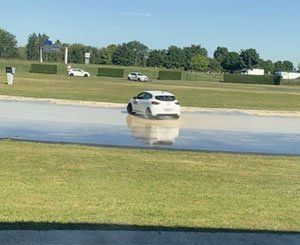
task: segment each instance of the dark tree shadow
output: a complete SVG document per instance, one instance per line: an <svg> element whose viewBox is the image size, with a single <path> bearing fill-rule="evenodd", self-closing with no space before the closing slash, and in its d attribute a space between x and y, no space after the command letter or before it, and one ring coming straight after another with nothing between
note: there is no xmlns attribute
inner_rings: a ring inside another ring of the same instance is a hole
<svg viewBox="0 0 300 245"><path fill-rule="evenodd" d="M159 231L182 232L209 232L214 233L218 232L227 233L246 233L285 234L291 234L300 235L300 231L291 231L269 230L247 229L212 228L206 227L196 227L174 226L152 226L116 224L94 223L69 223L47 222L0 222L0 230L105 230L109 231L113 230L136 231Z"/></svg>

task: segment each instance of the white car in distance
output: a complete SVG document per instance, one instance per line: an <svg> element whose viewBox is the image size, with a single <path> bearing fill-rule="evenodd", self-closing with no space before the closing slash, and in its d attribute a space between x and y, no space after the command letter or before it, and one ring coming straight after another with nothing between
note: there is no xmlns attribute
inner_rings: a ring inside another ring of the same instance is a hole
<svg viewBox="0 0 300 245"><path fill-rule="evenodd" d="M72 77L72 76L83 77L90 77L90 73L85 71L81 69L77 69L73 68L75 69L69 69L68 71L68 75Z"/></svg>
<svg viewBox="0 0 300 245"><path fill-rule="evenodd" d="M148 77L145 75L139 72L132 72L128 74L128 80L139 81L144 82L148 81Z"/></svg>
<svg viewBox="0 0 300 245"><path fill-rule="evenodd" d="M174 95L168 92L162 91L144 91L135 96L129 100L127 107L127 112L130 114L143 114L148 119L152 119L156 117L163 116L170 116L177 119L180 117L181 111L180 104Z"/></svg>

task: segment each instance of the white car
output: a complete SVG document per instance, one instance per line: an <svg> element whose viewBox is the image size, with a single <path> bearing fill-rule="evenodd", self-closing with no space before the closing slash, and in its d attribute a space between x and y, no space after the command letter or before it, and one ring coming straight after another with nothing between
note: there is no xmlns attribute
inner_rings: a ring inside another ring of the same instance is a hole
<svg viewBox="0 0 300 245"><path fill-rule="evenodd" d="M174 95L168 92L162 91L144 91L135 96L129 100L127 107L127 112L130 114L143 114L146 118L151 119L155 117L162 116L171 116L177 119L179 118L181 113L180 104Z"/></svg>
<svg viewBox="0 0 300 245"><path fill-rule="evenodd" d="M145 75L141 73L137 72L132 72L128 74L128 80L140 81L144 82L148 81L148 77Z"/></svg>
<svg viewBox="0 0 300 245"><path fill-rule="evenodd" d="M81 69L69 69L68 71L68 75L70 76L85 77L90 77L90 73L85 71Z"/></svg>

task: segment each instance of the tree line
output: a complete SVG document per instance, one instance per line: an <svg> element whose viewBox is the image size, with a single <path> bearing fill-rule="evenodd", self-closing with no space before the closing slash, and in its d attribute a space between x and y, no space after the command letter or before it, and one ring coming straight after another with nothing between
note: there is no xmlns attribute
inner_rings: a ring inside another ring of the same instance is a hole
<svg viewBox="0 0 300 245"><path fill-rule="evenodd" d="M256 49L251 48L242 50L239 52L230 51L225 47L217 47L213 54L213 57L208 57L208 53L206 49L198 44L183 47L171 46L166 49L151 49L144 44L138 41L132 41L120 44L111 44L105 47L100 48L76 43L72 44L62 43L59 39L53 43L61 48L59 52L43 53L43 60L51 62L60 62L64 60L64 50L66 46L70 49L68 57L69 63L75 63L79 64L84 62L84 53L87 52L91 53L91 58L90 62L94 64L130 66L153 67L163 67L171 69L177 69L189 71L212 72L239 72L243 69L259 68L264 69L266 73L273 73L276 71L282 71L291 72L296 70L292 62L287 60L274 62L262 59ZM17 58L36 61L39 59L39 50L45 41L49 39L48 34L35 33L29 34L26 47L17 47L16 37L12 34L0 28L0 58ZM300 72L300 63L298 69Z"/></svg>

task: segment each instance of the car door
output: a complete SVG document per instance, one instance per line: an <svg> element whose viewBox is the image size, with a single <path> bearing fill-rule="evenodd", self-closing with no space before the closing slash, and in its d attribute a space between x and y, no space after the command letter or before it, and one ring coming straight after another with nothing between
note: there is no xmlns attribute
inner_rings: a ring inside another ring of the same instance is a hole
<svg viewBox="0 0 300 245"><path fill-rule="evenodd" d="M136 73L131 73L130 76L131 81L132 80L136 80Z"/></svg>
<svg viewBox="0 0 300 245"><path fill-rule="evenodd" d="M147 108L151 102L150 102L153 96L152 95L152 94L145 92L143 98L140 102L140 106L142 114L143 112L144 114Z"/></svg>
<svg viewBox="0 0 300 245"><path fill-rule="evenodd" d="M83 77L84 75L84 74L83 70L79 69L78 72L78 76Z"/></svg>
<svg viewBox="0 0 300 245"><path fill-rule="evenodd" d="M80 76L80 71L79 73L78 69L74 69L74 76Z"/></svg>
<svg viewBox="0 0 300 245"><path fill-rule="evenodd" d="M145 94L144 92L141 93L136 96L136 100L135 98L133 102L134 106L133 104L134 111L139 112L145 112L143 111L142 111L142 107Z"/></svg>

